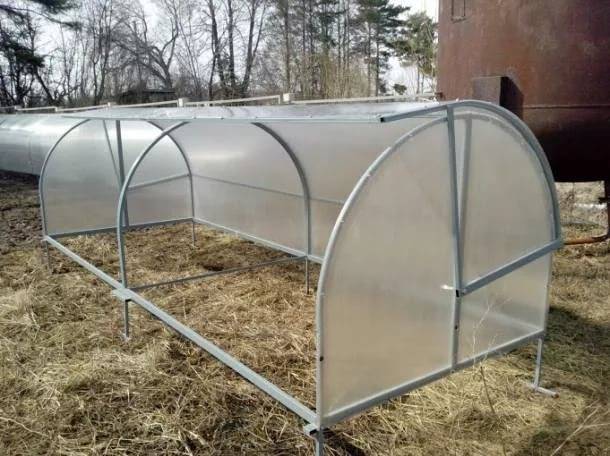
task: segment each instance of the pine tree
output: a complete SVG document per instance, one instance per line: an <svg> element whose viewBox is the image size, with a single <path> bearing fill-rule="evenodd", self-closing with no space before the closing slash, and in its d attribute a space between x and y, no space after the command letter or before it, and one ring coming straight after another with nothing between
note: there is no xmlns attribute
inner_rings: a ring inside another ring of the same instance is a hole
<svg viewBox="0 0 610 456"><path fill-rule="evenodd" d="M422 92L424 88L424 77L433 78L436 76L436 42L437 24L428 16L424 13L417 13L409 16L405 23L405 32L394 44L395 49L398 56L405 65L415 65L417 69L417 92Z"/></svg>
<svg viewBox="0 0 610 456"><path fill-rule="evenodd" d="M71 0L29 0L22 3L6 3L0 4L0 54L4 60L0 65L0 101L7 104L22 104L30 91L33 79L37 80L47 95L48 101L52 102L53 98L40 73L45 64L44 56L37 52L35 40L37 33L36 17L75 28L79 25L72 22L63 22L57 17L70 10L74 6Z"/></svg>
<svg viewBox="0 0 610 456"><path fill-rule="evenodd" d="M364 56L367 67L367 74L369 94L374 81L374 95L376 96L385 91L385 87L382 83L381 77L387 68L389 59L393 52L394 44L401 32L405 22L400 16L410 8L395 5L389 0L357 0L359 10L356 20L360 28L359 47Z"/></svg>

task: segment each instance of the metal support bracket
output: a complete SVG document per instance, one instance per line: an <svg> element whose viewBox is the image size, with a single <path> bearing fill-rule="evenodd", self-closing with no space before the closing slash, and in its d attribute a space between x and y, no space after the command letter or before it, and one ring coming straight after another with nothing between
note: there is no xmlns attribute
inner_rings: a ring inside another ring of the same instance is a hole
<svg viewBox="0 0 610 456"><path fill-rule="evenodd" d="M315 444L314 455L317 456L324 456L324 430L319 430L315 424L311 423L303 426L303 431L307 437L309 437L314 440Z"/></svg>
<svg viewBox="0 0 610 456"><path fill-rule="evenodd" d="M130 339L130 331L129 308L129 303L132 301L130 297L123 292L123 289L117 289L113 291L112 290L112 294L120 300L123 304L123 312L124 326L122 335L124 340L127 341Z"/></svg>
<svg viewBox="0 0 610 456"><path fill-rule="evenodd" d="M559 396L557 392L540 386L542 367L543 345L543 339L539 337L538 341L535 372L533 382L527 384L528 388L530 388L536 392L555 398Z"/></svg>

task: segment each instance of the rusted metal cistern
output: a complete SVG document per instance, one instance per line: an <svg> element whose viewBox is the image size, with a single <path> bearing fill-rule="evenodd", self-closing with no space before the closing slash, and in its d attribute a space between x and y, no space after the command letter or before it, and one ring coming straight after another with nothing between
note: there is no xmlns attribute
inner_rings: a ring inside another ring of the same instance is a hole
<svg viewBox="0 0 610 456"><path fill-rule="evenodd" d="M485 0L440 0L439 21L438 95L440 99L473 98L494 102L512 111L524 120L536 135L547 154L556 182L605 181L605 196L600 200L608 204L610 175L610 1L590 0L507 0L500 2ZM605 235L567 241L571 245L604 241L610 237L610 226Z"/></svg>

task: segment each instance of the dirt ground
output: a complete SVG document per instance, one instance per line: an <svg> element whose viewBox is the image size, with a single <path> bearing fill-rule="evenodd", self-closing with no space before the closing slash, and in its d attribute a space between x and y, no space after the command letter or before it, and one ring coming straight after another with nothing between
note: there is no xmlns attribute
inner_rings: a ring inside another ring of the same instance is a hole
<svg viewBox="0 0 610 456"><path fill-rule="evenodd" d="M5 173L0 175L0 455L72 455L177 454L198 455L311 455L313 444L301 433L302 422L237 375L167 329L140 309L132 309L132 337L127 343L121 338L122 321L121 306L104 284L57 252L52 252L52 274L47 268L41 251L36 179ZM535 350L533 345L466 370L372 410L333 429L326 446L328 455L610 455L610 248L607 244L562 249L555 257L543 384L559 393L558 399L536 394L523 385L532 378ZM314 398L314 297L304 294L302 264L286 264L239 274L145 292L146 296L312 407ZM128 234L128 245L135 284L206 270L216 270L282 256L273 252L199 226L196 249L190 247L190 226L182 225ZM591 202L600 188L593 186L577 188L560 186L566 237L595 230L601 215L577 201ZM116 274L118 267L112 235L71 240L69 246L97 265Z"/></svg>

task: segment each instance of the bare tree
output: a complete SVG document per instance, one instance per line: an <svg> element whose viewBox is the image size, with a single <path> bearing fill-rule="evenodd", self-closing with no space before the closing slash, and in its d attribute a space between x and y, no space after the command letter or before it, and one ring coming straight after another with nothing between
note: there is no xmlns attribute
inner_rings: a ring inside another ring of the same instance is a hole
<svg viewBox="0 0 610 456"><path fill-rule="evenodd" d="M172 65L175 57L176 45L179 34L179 17L174 10L174 4L169 0L159 0L158 5L162 10L160 22L153 32L152 40L149 31L149 21L140 4L136 3L122 19L123 32L119 40L115 39L117 45L127 51L138 72L138 83L145 86L148 74L152 77L165 89L173 89Z"/></svg>

